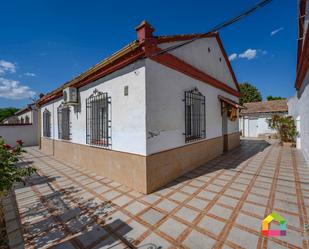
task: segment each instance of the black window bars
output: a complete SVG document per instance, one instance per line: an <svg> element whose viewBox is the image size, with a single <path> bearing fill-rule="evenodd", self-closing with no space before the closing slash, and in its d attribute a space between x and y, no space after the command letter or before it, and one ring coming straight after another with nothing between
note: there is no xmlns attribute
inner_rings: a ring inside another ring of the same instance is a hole
<svg viewBox="0 0 309 249"><path fill-rule="evenodd" d="M58 138L61 139L66 140L70 140L71 138L70 130L71 126L70 119L70 107L68 106L60 105L57 110L58 122Z"/></svg>
<svg viewBox="0 0 309 249"><path fill-rule="evenodd" d="M46 108L43 113L43 136L46 137L51 137L51 114Z"/></svg>
<svg viewBox="0 0 309 249"><path fill-rule="evenodd" d="M30 123L30 119L28 115L26 115L25 118L25 123L28 124Z"/></svg>
<svg viewBox="0 0 309 249"><path fill-rule="evenodd" d="M185 104L185 143L198 140L206 138L206 118L205 97L198 90L197 88L194 89L189 91L185 91L185 96L184 100Z"/></svg>
<svg viewBox="0 0 309 249"><path fill-rule="evenodd" d="M90 145L108 148L110 145L110 141L109 130L111 121L109 119L109 112L110 98L107 93L98 92L96 89L93 94L86 100L86 143Z"/></svg>

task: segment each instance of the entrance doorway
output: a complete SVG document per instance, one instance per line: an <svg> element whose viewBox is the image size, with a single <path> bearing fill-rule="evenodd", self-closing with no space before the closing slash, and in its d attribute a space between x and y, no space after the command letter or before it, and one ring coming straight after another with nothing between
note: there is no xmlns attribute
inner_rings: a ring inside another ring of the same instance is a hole
<svg viewBox="0 0 309 249"><path fill-rule="evenodd" d="M258 119L256 118L250 118L249 121L249 137L258 137Z"/></svg>

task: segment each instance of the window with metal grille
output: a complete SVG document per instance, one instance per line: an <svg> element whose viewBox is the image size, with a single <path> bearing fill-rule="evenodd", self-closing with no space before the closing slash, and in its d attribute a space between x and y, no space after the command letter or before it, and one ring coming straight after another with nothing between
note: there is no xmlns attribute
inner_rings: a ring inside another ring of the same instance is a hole
<svg viewBox="0 0 309 249"><path fill-rule="evenodd" d="M25 118L25 123L28 124L30 123L30 119L28 115L26 115Z"/></svg>
<svg viewBox="0 0 309 249"><path fill-rule="evenodd" d="M188 142L203 139L206 137L206 124L205 101L205 96L203 96L196 88L190 91L185 91L185 100L184 98L185 106L185 142Z"/></svg>
<svg viewBox="0 0 309 249"><path fill-rule="evenodd" d="M91 145L103 147L109 147L109 110L109 105L110 101L107 93L104 93L96 91L86 100L86 142Z"/></svg>
<svg viewBox="0 0 309 249"><path fill-rule="evenodd" d="M46 137L51 137L51 113L46 109L45 111L44 109L43 116L43 136Z"/></svg>
<svg viewBox="0 0 309 249"><path fill-rule="evenodd" d="M70 140L70 108L67 106L60 106L57 111L58 117L58 138L61 139L66 140Z"/></svg>

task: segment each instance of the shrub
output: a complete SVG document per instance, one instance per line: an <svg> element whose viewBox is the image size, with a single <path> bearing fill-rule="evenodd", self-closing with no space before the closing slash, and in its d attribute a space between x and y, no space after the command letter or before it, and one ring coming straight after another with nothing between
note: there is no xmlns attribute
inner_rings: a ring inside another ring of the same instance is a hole
<svg viewBox="0 0 309 249"><path fill-rule="evenodd" d="M281 142L290 142L295 143L296 138L297 134L296 127L293 117L289 116L283 116L275 115L270 119L269 118L268 123L269 127L276 130Z"/></svg>
<svg viewBox="0 0 309 249"><path fill-rule="evenodd" d="M12 147L4 142L4 140L0 139L0 196L7 190L11 188L14 183L20 182L24 182L25 177L30 175L37 170L31 167L18 167L17 163L20 159L20 157L24 151L22 148L23 142L20 140L18 140L16 146Z"/></svg>

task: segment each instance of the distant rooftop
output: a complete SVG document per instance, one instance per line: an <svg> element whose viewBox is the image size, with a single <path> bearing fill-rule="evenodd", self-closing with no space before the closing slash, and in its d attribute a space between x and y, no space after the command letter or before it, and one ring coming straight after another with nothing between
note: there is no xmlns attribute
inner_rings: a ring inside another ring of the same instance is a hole
<svg viewBox="0 0 309 249"><path fill-rule="evenodd" d="M241 112L241 114L245 114L264 113L269 113L284 112L288 112L288 108L287 101L286 99L282 100L275 100L269 101L257 102L245 103L244 106L247 109L242 109Z"/></svg>

